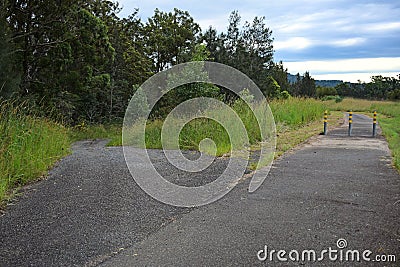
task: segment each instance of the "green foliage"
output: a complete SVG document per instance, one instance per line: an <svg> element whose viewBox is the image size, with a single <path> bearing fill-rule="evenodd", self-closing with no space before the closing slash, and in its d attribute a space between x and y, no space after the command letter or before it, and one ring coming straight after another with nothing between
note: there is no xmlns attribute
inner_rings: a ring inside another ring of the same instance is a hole
<svg viewBox="0 0 400 267"><path fill-rule="evenodd" d="M338 103L342 102L343 100L343 98L339 96L335 96L335 102Z"/></svg>
<svg viewBox="0 0 400 267"><path fill-rule="evenodd" d="M255 144L262 141L260 129L258 126L257 118L255 117L255 113L262 112L264 107L264 103L251 103L252 110L243 100L239 99L233 104L233 109L238 115L245 127L249 140L250 144ZM237 132L241 132L238 129Z"/></svg>
<svg viewBox="0 0 400 267"><path fill-rule="evenodd" d="M281 89L280 85L277 82L272 76L268 76L268 77L266 80L266 85L261 89L264 96L270 99L272 98L276 98L280 95Z"/></svg>
<svg viewBox="0 0 400 267"><path fill-rule="evenodd" d="M260 89L264 92L269 92L268 78L270 74L269 66L271 65L273 56L272 35L272 31L265 25L265 17L256 17L250 22L246 21L241 28L241 17L238 11L233 11L229 18L229 23L227 33L217 34L216 30L210 27L205 33L201 35L199 41L205 43L207 48L211 52L210 56L217 62L225 64L236 68L244 73L255 82ZM231 91L220 88L225 97L226 102L233 102L236 97Z"/></svg>
<svg viewBox="0 0 400 267"><path fill-rule="evenodd" d="M10 98L18 89L18 85L20 81L20 75L18 67L15 63L15 59L14 55L15 51L15 47L11 39L9 26L6 20L6 16L5 9L6 11L7 2L5 1L0 4L0 97Z"/></svg>
<svg viewBox="0 0 400 267"><path fill-rule="evenodd" d="M1 69L0 80L9 79L1 84L2 94L7 96L13 94L24 100L29 100L44 108L45 113L48 109L64 122L73 125L83 120L89 123L98 122L108 122L122 119L129 101L135 91L132 86L140 84L153 74L182 62L212 60L230 65L244 72L260 86L271 97L279 97L281 91L287 90L287 81L283 79L285 71L282 64L272 64L273 51L271 31L265 24L265 17L256 17L251 21L240 25L241 18L237 10L231 14L227 33L218 34L212 29L200 35L201 29L188 12L176 9L170 12L164 12L156 9L153 16L143 23L137 16L138 10L126 18L120 19L117 14L121 9L118 2L105 0L43 1L36 2L22 0L17 2L3 1L0 28L0 34L5 37L0 42ZM226 102L232 103L236 96L225 89L205 84L189 84L178 88L161 102L157 117L162 117L177 104L190 98L200 96L221 98L222 93ZM276 83L271 84L269 76L276 77ZM279 91L268 87L282 87ZM22 78L20 83L18 77Z"/></svg>
<svg viewBox="0 0 400 267"><path fill-rule="evenodd" d="M70 142L68 136L68 131L64 126L52 122L46 119L25 115L24 111L30 107L22 104L16 105L8 101L2 101L0 104L0 202L6 199L13 188L18 187L37 179L42 175L61 157L69 153L69 148Z"/></svg>
<svg viewBox="0 0 400 267"><path fill-rule="evenodd" d="M383 100L386 99L395 100L400 99L400 74L395 77L384 77L379 75L371 77L371 83L363 83L360 81L357 83L341 83L335 87L337 91L340 96L347 96L360 98L375 99Z"/></svg>
<svg viewBox="0 0 400 267"><path fill-rule="evenodd" d="M335 88L331 87L325 87L317 86L316 89L316 97L321 98L325 97L326 96L333 96L337 95L337 90Z"/></svg>
<svg viewBox="0 0 400 267"><path fill-rule="evenodd" d="M295 82L290 85L290 93L295 96L302 97L315 97L316 95L316 84L314 79L310 76L309 72L305 72L303 76L302 75L301 77L299 73L296 74L296 78Z"/></svg>
<svg viewBox="0 0 400 267"><path fill-rule="evenodd" d="M349 89L350 91L350 88L347 83L342 83L338 84L338 85L334 87L338 95L344 96L348 95Z"/></svg>
<svg viewBox="0 0 400 267"><path fill-rule="evenodd" d="M210 50L209 52L204 44L196 44L193 50L192 54L191 61L208 61L211 59L210 56Z"/></svg>
<svg viewBox="0 0 400 267"><path fill-rule="evenodd" d="M151 116L161 118L166 116L176 106L190 99L201 97L217 98L219 92L219 88L210 83L195 82L181 85L182 81L195 80L193 81L204 80L208 80L208 73L204 69L204 64L190 64L181 68L179 72L174 72L167 77L167 87L172 89L172 90L164 94L161 100L157 104ZM203 45L196 45L192 57L192 61L203 61L208 59L209 53ZM193 106L191 111L196 112L207 108L208 107Z"/></svg>
<svg viewBox="0 0 400 267"><path fill-rule="evenodd" d="M388 118L381 118L380 121L380 126L382 127L383 133L385 137L389 144L389 147L392 153L394 166L400 171L400 127L399 129L400 121L400 116L397 115L396 117ZM397 106L397 112L400 112L400 110Z"/></svg>
<svg viewBox="0 0 400 267"><path fill-rule="evenodd" d="M129 100L135 92L134 86L142 84L151 75L177 64L189 61L212 60L235 67L250 77L269 99L278 98L284 99L290 96L321 97L332 94L337 95L332 91L316 90L314 81L307 71L302 78L298 75L295 84L289 84L287 71L282 62L273 63L272 31L267 27L264 17L256 17L252 20L241 23L242 19L237 11L230 13L228 29L225 33L219 33L211 28L203 32L188 12L176 8L170 12L155 10L153 16L143 23L138 16L138 9L126 18L118 18L121 8L118 2L108 0L36 1L22 0L16 1L2 0L0 8L0 95L4 97L13 97L36 103L47 115L54 114L64 122L73 125L83 120L90 123L98 122L109 123L123 118ZM218 88L203 84L190 84L178 88L161 102L156 111L158 117L165 117L166 113L179 103L191 97L206 96L215 97L232 104L237 96L225 88ZM399 79L375 76L370 84L341 84L336 87L337 94L341 96L350 96L399 99L400 92Z"/></svg>
<svg viewBox="0 0 400 267"><path fill-rule="evenodd" d="M230 139L228 134L224 128L220 124L213 120L205 118L198 118L185 125L182 130L179 137L180 141L180 149L189 149L200 150L199 144L203 139L208 138L212 140L217 144L217 148L216 155L220 156L230 151L231 149Z"/></svg>
<svg viewBox="0 0 400 267"><path fill-rule="evenodd" d="M240 99L236 100L236 103L240 102L242 100L246 102L248 102L252 103L254 100L254 95L251 94L249 90L249 89L246 88L244 89L243 90L239 92L239 95Z"/></svg>
<svg viewBox="0 0 400 267"><path fill-rule="evenodd" d="M286 100L290 98L291 96L288 91L284 90L286 91L281 91L279 95L278 94L278 99L282 99Z"/></svg>
<svg viewBox="0 0 400 267"><path fill-rule="evenodd" d="M281 91L285 91L289 92L290 90L290 84L288 80L288 73L287 69L284 68L282 61L281 61L278 63L271 62L269 68L270 75L275 79L281 88Z"/></svg>
<svg viewBox="0 0 400 267"><path fill-rule="evenodd" d="M321 98L322 101L326 101L335 100L337 96L333 95L328 95Z"/></svg>
<svg viewBox="0 0 400 267"><path fill-rule="evenodd" d="M213 120L206 118L197 118L191 121L184 126L179 136L179 142L180 148L184 149L199 150L200 141L206 138L209 138L215 142L217 151L216 154L218 156L245 148L246 143L245 136L241 136L241 127L234 118L224 111L219 108L215 109L211 108L203 112L209 117L217 118L233 128L229 136L225 129L220 124ZM250 144L254 144L261 141L261 136L255 116L248 106L242 101L237 101L233 106L233 108L238 114L246 129ZM161 137L161 130L163 126L163 120L155 120L148 123L146 127L146 134L145 139L147 148L162 148ZM184 119L180 118L172 118L170 122L180 126L183 123ZM263 106L259 104L260 105L255 105L255 112L261 112ZM231 140L238 140L237 143L232 144Z"/></svg>
<svg viewBox="0 0 400 267"><path fill-rule="evenodd" d="M288 99L292 96L290 94L287 90L283 90L281 86L279 84L274 78L273 76L269 76L266 81L266 85L264 88L263 94L269 99Z"/></svg>
<svg viewBox="0 0 400 267"><path fill-rule="evenodd" d="M338 95L328 95L321 98L322 101L328 101L333 100L337 103L341 103L339 102L343 101L343 98Z"/></svg>
<svg viewBox="0 0 400 267"><path fill-rule="evenodd" d="M144 33L143 38L147 56L152 60L154 72L159 72L168 68L169 66L188 61L191 52L195 46L196 36L200 30L199 26L190 15L187 11L182 11L176 8L171 12L167 13L156 9L153 16L148 19L148 21L144 27Z"/></svg>
<svg viewBox="0 0 400 267"><path fill-rule="evenodd" d="M50 1L34 3L30 1L22 1L8 6L8 17L16 46L19 52L17 58L23 73L20 94L24 99L37 99L49 107L55 108L65 121L72 122L84 117L91 121L95 112L99 118L107 114L108 109L103 106L109 102L107 98L109 94L109 75L106 68L114 58L114 50L109 40L107 29L105 22L83 7L83 3L77 1L72 4L64 2ZM97 100L95 105L85 102L89 99ZM24 17L20 14L31 14Z"/></svg>
<svg viewBox="0 0 400 267"><path fill-rule="evenodd" d="M386 117L378 118L378 122L382 129L384 135L389 144L389 147L392 153L394 166L400 171L400 126L399 128L400 122L400 102L387 102L384 104L380 104L376 103L371 105L371 109L377 110L380 113L386 115Z"/></svg>
<svg viewBox="0 0 400 267"><path fill-rule="evenodd" d="M388 99L393 100L400 100L400 87L399 89L395 89L392 91L388 93Z"/></svg>
<svg viewBox="0 0 400 267"><path fill-rule="evenodd" d="M132 119L132 123L139 119L140 118L144 117L149 111L149 106L148 104L146 95L141 87L139 87L135 86L135 101L131 101L126 111L126 118Z"/></svg>
<svg viewBox="0 0 400 267"><path fill-rule="evenodd" d="M314 97L316 93L316 89L315 80L310 76L309 72L305 72L304 76L303 77L299 86L299 92L301 96L303 96Z"/></svg>

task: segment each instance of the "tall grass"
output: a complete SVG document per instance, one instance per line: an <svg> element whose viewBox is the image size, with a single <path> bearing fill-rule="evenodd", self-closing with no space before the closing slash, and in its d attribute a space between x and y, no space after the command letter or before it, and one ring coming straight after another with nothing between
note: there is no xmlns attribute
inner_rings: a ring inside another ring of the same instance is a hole
<svg viewBox="0 0 400 267"><path fill-rule="evenodd" d="M342 102L338 103L330 102L328 104L329 109L345 111L351 110L361 112L367 112L371 113L376 110L378 114L378 122L382 129L384 135L388 142L392 153L394 166L400 171L400 102L384 101L374 101L358 99L349 98L345 98ZM379 116L382 114L384 116Z"/></svg>
<svg viewBox="0 0 400 267"><path fill-rule="evenodd" d="M324 102L315 99L309 98L291 98L286 100L274 100L269 104L275 119L275 123L280 123L292 126L300 126L305 124L316 120L321 118L321 114L323 114L326 107Z"/></svg>
<svg viewBox="0 0 400 267"><path fill-rule="evenodd" d="M18 187L38 178L61 157L69 153L70 142L68 136L68 130L62 125L43 118L38 118L31 115L25 115L25 111L28 107L22 104L17 105L7 101L2 101L0 104L0 203L9 196L10 191L14 188Z"/></svg>
<svg viewBox="0 0 400 267"><path fill-rule="evenodd" d="M229 115L227 111L219 108L210 109L205 112L206 117L217 118L230 128L229 132L219 123L211 119L201 118L195 119L186 124L182 129L179 136L179 144L181 149L190 149L199 150L199 145L201 140L208 138L214 141L216 145L216 154L221 155L232 152L232 150L239 150L244 148L249 145L253 145L263 141L262 139L270 138L271 131L263 129L261 133L255 115L262 119L261 125L271 126L271 119L265 111L265 103L254 104L252 112L243 102L237 102L232 108L239 117L245 128L245 136L241 130L241 126L235 118ZM293 98L285 100L275 100L269 103L275 121L278 125L278 131L284 127L294 129L316 120L321 119L325 109L326 108L324 102L313 99ZM145 143L147 148L162 148L161 133L164 121L158 120L147 122L146 128ZM126 142L126 144L133 142L140 139L136 134L139 132L134 126L130 130L129 138L133 141ZM173 118L174 125L179 125L186 119L178 118ZM248 142L245 138L248 137Z"/></svg>
<svg viewBox="0 0 400 267"><path fill-rule="evenodd" d="M389 147L392 153L394 166L400 171L400 114L396 116L397 117L385 118L381 118L380 121L380 125L382 129L383 133L387 140L389 144Z"/></svg>
<svg viewBox="0 0 400 267"><path fill-rule="evenodd" d="M266 138L268 134L266 130L260 131L255 115L245 103L238 102L230 110L221 105L214 106L196 115L196 118L191 120L185 117L169 116L166 123L160 120L150 121L146 123L145 144L147 148L185 149L190 150L199 150L201 141L207 138L212 140L215 144L215 148L213 145L203 147L204 151L212 153L219 156L232 151L240 150L251 144L261 141L263 134ZM140 136L142 133L139 125L133 125L126 133L124 140L125 144L141 145L141 140ZM269 124L267 114L260 116L260 124L265 126ZM264 104L253 105L255 114L261 114ZM174 142L178 133L178 143ZM177 132L182 127L181 132ZM266 127L265 128L272 129L272 127ZM161 139L162 134L164 139ZM216 151L211 150L216 149Z"/></svg>
<svg viewBox="0 0 400 267"><path fill-rule="evenodd" d="M347 111L351 110L355 112L372 112L376 110L380 113L387 115L391 115L394 108L399 104L398 102L386 101L368 100L364 99L344 98L342 102L337 103L333 101L326 101L327 107L332 110Z"/></svg>

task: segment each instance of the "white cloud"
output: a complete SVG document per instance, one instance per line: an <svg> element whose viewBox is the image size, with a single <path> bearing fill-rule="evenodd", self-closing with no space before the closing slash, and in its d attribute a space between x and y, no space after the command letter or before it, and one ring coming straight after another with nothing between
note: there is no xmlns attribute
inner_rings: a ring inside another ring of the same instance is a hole
<svg viewBox="0 0 400 267"><path fill-rule="evenodd" d="M274 27L274 31L281 33L289 34L294 33L294 34L314 27L313 26L311 23L302 22L298 21L297 23L291 23L279 24Z"/></svg>
<svg viewBox="0 0 400 267"><path fill-rule="evenodd" d="M317 2L306 10L303 1L298 1L297 3L293 3L293 7L282 14L272 17L272 28L277 39L287 39L292 37L301 36L311 39L321 39L327 41L327 38L332 39L357 38L369 38L373 37L377 38L400 31L400 8L396 7L393 2L387 1L384 3L366 3L363 1L352 1L339 2L335 5L324 6L326 3L321 4ZM288 1L278 1L282 3Z"/></svg>
<svg viewBox="0 0 400 267"><path fill-rule="evenodd" d="M367 39L359 37L342 39L337 39L329 40L331 39L321 40L312 40L305 37L293 37L283 41L279 41L275 40L274 45L275 50L280 50L278 51L287 50L298 51L306 49L316 45L321 46L325 45L339 47L347 47L356 46L364 43Z"/></svg>
<svg viewBox="0 0 400 267"><path fill-rule="evenodd" d="M274 44L274 48L278 50L302 50L307 48L313 45L313 44L312 40L302 37L294 37L283 41L275 41Z"/></svg>
<svg viewBox="0 0 400 267"><path fill-rule="evenodd" d="M227 28L228 24L228 19L229 15L223 15L221 16L215 17L207 19L197 19L195 20L200 26L203 32L207 30L210 26L215 29L220 33L221 32L225 32Z"/></svg>
<svg viewBox="0 0 400 267"><path fill-rule="evenodd" d="M355 37L357 38L353 38L343 39L337 40L332 42L332 45L340 47L346 47L358 45L363 43L367 40L365 38Z"/></svg>
<svg viewBox="0 0 400 267"><path fill-rule="evenodd" d="M357 73L349 73L333 74L329 74L311 75L314 79L319 80L341 80L345 82L349 82L356 83L360 80L362 82L371 82L371 77L380 75L384 77L398 77L396 76L400 74L400 72L377 72L359 73L355 72Z"/></svg>
<svg viewBox="0 0 400 267"><path fill-rule="evenodd" d="M359 79L365 81L369 81L371 76L379 75L386 76L395 76L400 73L400 57L394 57L390 58L372 58L352 59L340 60L318 61L290 62L284 62L284 64L290 73L303 73L308 70L312 76L317 79L335 79L355 82Z"/></svg>
<svg viewBox="0 0 400 267"><path fill-rule="evenodd" d="M378 23L370 25L369 26L365 28L365 30L374 31L391 31L393 30L400 31L400 22L385 22L383 23Z"/></svg>
<svg viewBox="0 0 400 267"><path fill-rule="evenodd" d="M336 73L357 72L400 72L400 57L389 57L387 58L368 58L352 59L338 60L316 61L292 62L284 62L284 65L293 73L309 71L316 74Z"/></svg>

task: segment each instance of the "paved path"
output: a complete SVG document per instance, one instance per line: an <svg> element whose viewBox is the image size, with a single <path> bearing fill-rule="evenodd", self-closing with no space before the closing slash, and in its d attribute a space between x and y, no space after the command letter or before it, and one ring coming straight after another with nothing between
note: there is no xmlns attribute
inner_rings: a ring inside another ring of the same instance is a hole
<svg viewBox="0 0 400 267"><path fill-rule="evenodd" d="M51 173L48 179L29 187L15 204L9 207L0 220L0 266L194 266L255 266L269 264L268 260L260 262L256 253L267 245L269 250L297 250L312 249L318 252L331 247L337 250L336 241L340 238L347 239L348 249L371 250L373 258L378 254L396 254L398 267L400 256L400 176L390 165L389 151L383 138L368 138L372 121L363 115L354 115L354 134L359 136L347 137L345 127L330 132L328 136L318 136L309 143L277 160L263 185L253 194L247 192L248 180L241 183L223 199L207 206L194 209L175 208L160 203L147 196L132 182L124 162L120 148L102 148L102 144L85 142L77 144L74 154L64 159ZM157 151L152 151L157 167L171 173L171 177L187 178L176 174ZM207 174L195 178L213 180L227 163L220 159ZM313 264L318 265L337 266L338 262L325 261ZM312 265L308 261L301 263L286 262L281 265ZM396 266L394 263L379 264L375 262L373 266ZM352 266L357 264L341 262L343 266ZM275 255L275 262L269 265L279 265ZM183 184L190 184L191 177ZM365 261L358 265L365 266Z"/></svg>

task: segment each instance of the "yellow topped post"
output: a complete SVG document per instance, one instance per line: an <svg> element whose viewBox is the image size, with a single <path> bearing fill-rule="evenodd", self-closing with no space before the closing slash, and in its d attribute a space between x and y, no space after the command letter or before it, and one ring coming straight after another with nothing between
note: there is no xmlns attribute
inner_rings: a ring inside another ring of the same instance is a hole
<svg viewBox="0 0 400 267"><path fill-rule="evenodd" d="M352 129L353 119L353 113L350 109L349 114L349 126L348 135L351 136Z"/></svg>
<svg viewBox="0 0 400 267"><path fill-rule="evenodd" d="M324 135L327 135L327 125L328 119L327 121L328 116L327 118L328 111L326 110L325 109L324 116Z"/></svg>
<svg viewBox="0 0 400 267"><path fill-rule="evenodd" d="M376 135L376 128L377 118L377 114L376 109L373 114L373 137L377 136Z"/></svg>

